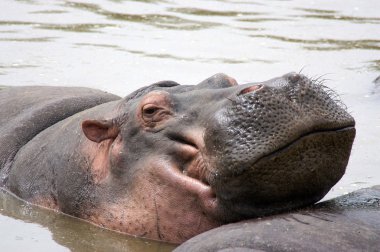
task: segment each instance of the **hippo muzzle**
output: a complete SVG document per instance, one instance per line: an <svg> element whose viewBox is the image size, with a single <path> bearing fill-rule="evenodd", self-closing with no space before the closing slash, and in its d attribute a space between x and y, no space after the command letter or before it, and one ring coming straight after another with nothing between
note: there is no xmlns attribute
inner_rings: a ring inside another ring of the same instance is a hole
<svg viewBox="0 0 380 252"><path fill-rule="evenodd" d="M227 222L246 218L266 215L307 205L319 201L343 175L348 161L355 134L355 121L346 111L345 107L338 99L333 91L301 75L291 73L284 76L261 83L237 86L226 103L209 122L205 132L205 158L208 170L207 180L215 193L219 209Z"/></svg>

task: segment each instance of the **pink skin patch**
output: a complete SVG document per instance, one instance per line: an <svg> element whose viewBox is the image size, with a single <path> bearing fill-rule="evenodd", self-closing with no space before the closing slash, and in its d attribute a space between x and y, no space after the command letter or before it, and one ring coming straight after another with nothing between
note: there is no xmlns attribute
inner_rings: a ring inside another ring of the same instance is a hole
<svg viewBox="0 0 380 252"><path fill-rule="evenodd" d="M241 93L238 94L245 94L253 92L258 90L262 88L262 85L258 84L259 85L254 85L250 87L246 88L239 92Z"/></svg>

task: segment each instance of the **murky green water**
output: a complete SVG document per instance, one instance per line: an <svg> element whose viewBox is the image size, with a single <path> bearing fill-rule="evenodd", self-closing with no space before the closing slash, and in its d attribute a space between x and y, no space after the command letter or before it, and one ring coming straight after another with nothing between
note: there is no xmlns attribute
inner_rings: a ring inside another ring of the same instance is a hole
<svg viewBox="0 0 380 252"><path fill-rule="evenodd" d="M113 0L85 1L66 1L2 0L0 4L0 85L57 85L94 87L124 96L139 87L159 80L170 79L186 84L194 84L218 72L224 72L236 78L240 83L265 80L292 71L300 71L312 77L322 76L326 84L339 92L357 121L357 136L346 175L326 197L332 197L363 187L380 184L380 111L380 88L376 89L372 82L380 73L380 1L376 0L316 0L312 1L292 0L234 0L162 1L156 0L134 1ZM103 230L66 216L30 206L0 192L0 223L1 251L157 251L170 250L170 246L133 238Z"/></svg>

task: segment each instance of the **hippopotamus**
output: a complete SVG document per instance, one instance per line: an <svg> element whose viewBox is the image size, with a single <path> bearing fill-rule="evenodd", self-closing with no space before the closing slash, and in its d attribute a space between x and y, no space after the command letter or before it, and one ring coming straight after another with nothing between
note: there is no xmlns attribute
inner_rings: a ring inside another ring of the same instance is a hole
<svg viewBox="0 0 380 252"><path fill-rule="evenodd" d="M369 188L361 189L346 195L322 202L306 208L287 213L230 224L205 232L187 241L173 251L175 252L188 251L198 251L202 252L211 251L326 251L379 251L380 245L380 185Z"/></svg>
<svg viewBox="0 0 380 252"><path fill-rule="evenodd" d="M198 234L224 224L289 211L318 202L344 174L355 135L355 122L335 93L322 84L296 73L290 73L270 80L238 85L235 79L224 74L217 74L195 85L180 85L173 81L162 81L139 89L124 98L93 89L68 87L3 87L0 91L0 185L17 196L31 203L84 219L99 226L136 236L176 243L181 243Z"/></svg>

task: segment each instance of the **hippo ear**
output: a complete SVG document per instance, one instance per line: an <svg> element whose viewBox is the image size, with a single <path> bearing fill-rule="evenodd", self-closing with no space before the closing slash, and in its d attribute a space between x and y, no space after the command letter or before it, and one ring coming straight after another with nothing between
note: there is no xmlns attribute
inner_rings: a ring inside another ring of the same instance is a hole
<svg viewBox="0 0 380 252"><path fill-rule="evenodd" d="M87 138L92 141L98 143L104 140L109 139L115 139L117 136L119 132L119 127L111 120L86 120L82 122L82 129Z"/></svg>
<svg viewBox="0 0 380 252"><path fill-rule="evenodd" d="M227 75L222 73L217 73L219 74L216 74L203 81L196 86L201 89L206 88L215 89L220 88L224 88L238 85L237 81L233 78Z"/></svg>

